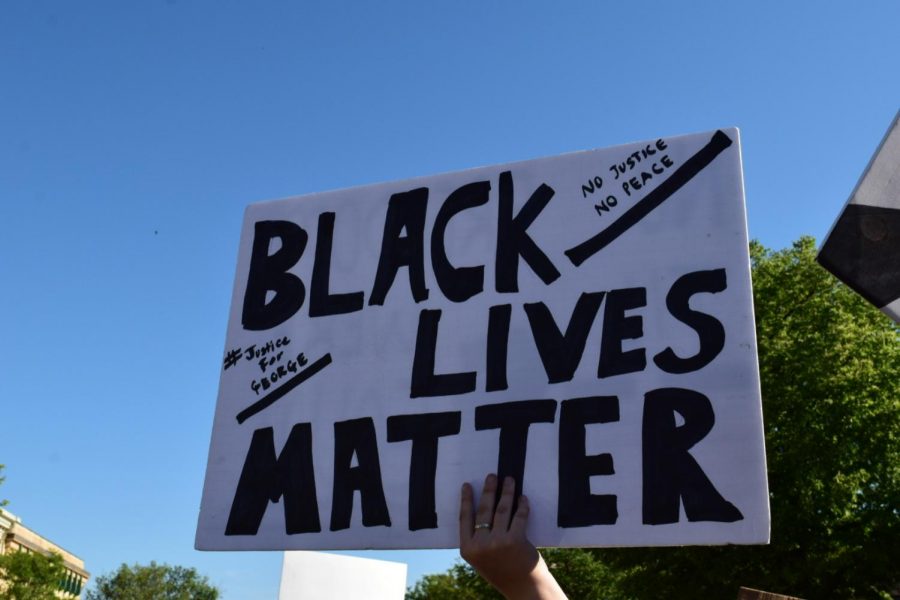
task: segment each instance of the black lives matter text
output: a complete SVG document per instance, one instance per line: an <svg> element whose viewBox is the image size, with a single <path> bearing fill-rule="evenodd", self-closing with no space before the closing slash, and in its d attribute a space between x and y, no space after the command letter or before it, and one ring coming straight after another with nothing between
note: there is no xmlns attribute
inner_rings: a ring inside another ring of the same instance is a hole
<svg viewBox="0 0 900 600"><path fill-rule="evenodd" d="M648 298L648 287L603 288L601 281L572 299L572 313L559 319L544 302L500 302L484 309L488 312L482 352L467 353L468 367L457 372L436 372L442 316L492 286L498 294L517 294L520 265L528 268L548 287L562 274L529 230L556 194L546 182L524 191L523 202L514 203L513 173L505 171L495 180L468 182L441 199L429 231L426 216L431 194L427 186L395 193L388 200L377 266L370 279L342 292L331 290L331 269L337 213L320 212L312 257L306 252L309 235L302 224L286 220L256 221L241 319L245 331L266 331L283 324L306 306L310 320L378 308L404 292L418 305L438 293L449 302L418 309L416 335L409 357L409 390L406 409L385 418L386 437L379 439L374 418L366 415L325 425L330 439L313 439L313 422L293 423L284 446L276 448L273 427L261 427L252 431L224 534L255 536L271 503L282 502L286 535L349 529L357 496L363 527L402 527L411 531L439 527L435 498L439 450L459 434L498 436L497 474L513 476L521 494L530 428L554 427L559 443L557 526L567 528L617 524L619 517L617 496L591 493L590 479L617 474L616 458L609 453L587 454L586 428L620 421L620 403L642 402L641 439L642 524L661 525L679 522L682 512L688 521L737 522L745 517L719 490L690 451L715 425L715 400L701 390L675 385L680 376L712 365L725 346L727 332L715 313L697 310L690 301L700 295L727 300L728 277L724 267L678 272L663 297ZM598 364L589 366L599 382L652 369L674 385L641 390L631 397L602 394L571 398L560 384L557 397L480 403L473 412L428 410L428 398L508 391L509 336L512 319L527 326L540 366L550 386L572 381L590 342L599 350ZM708 144L677 168L666 152L668 143L661 139L618 161L608 169L625 197L655 185L611 226L565 253L576 266L609 244L680 188L732 143L724 133L717 131ZM488 206L496 184L496 253L492 254L494 281L485 281L486 264L452 265L444 244L450 221L462 212ZM380 448L408 443L410 460L406 521L401 523L389 513L381 471ZM663 341L644 341L644 312L665 315L690 330L697 342L687 354ZM333 447L331 507L321 507L312 457L317 444ZM240 424L292 389L286 383L237 416ZM292 387L332 362L328 353L290 379ZM313 262L308 282L291 270L305 257ZM581 188L584 197L599 192L605 182L598 176ZM296 355L276 346L254 360ZM425 285L428 267L438 290ZM229 352L225 366L242 358ZM394 286L402 272L409 285ZM604 213L619 204L606 199ZM259 368L279 370L265 359Z"/></svg>

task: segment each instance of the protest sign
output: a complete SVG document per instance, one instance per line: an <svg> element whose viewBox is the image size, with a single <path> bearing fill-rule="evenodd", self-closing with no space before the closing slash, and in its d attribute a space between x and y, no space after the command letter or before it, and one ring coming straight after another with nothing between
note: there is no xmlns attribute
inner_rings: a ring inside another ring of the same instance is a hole
<svg viewBox="0 0 900 600"><path fill-rule="evenodd" d="M488 471L511 476L531 501L530 540L541 546L620 546L767 542L769 529L768 497L738 131L729 129L250 205L245 214L196 544L201 549L456 548L460 484L468 480L478 491Z"/></svg>
<svg viewBox="0 0 900 600"><path fill-rule="evenodd" d="M824 242L816 260L855 291L896 321L900 323L900 113L898 113Z"/></svg>

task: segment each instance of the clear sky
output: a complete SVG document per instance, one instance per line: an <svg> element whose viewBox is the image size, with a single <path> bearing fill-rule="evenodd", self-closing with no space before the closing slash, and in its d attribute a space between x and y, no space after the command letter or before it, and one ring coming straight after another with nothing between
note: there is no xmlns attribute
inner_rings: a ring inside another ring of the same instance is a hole
<svg viewBox="0 0 900 600"><path fill-rule="evenodd" d="M8 466L0 493L25 523L84 558L92 574L108 573L122 563L166 562L196 567L222 589L226 600L275 598L280 575L281 553L200 553L192 545L219 376L243 207L250 202L731 126L741 127L750 236L780 248L803 234L824 237L899 107L900 2L786 2L350 2L147 0L143 2L8 0L0 5L0 461ZM364 554L409 562L410 582L453 563L453 550Z"/></svg>

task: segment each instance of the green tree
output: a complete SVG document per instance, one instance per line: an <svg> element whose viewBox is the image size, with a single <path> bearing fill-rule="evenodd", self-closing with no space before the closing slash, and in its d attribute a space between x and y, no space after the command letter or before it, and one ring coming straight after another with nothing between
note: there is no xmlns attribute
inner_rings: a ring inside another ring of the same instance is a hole
<svg viewBox="0 0 900 600"><path fill-rule="evenodd" d="M815 242L806 236L787 249L773 252L754 242L750 249L753 277L772 519L772 540L769 546L637 548L556 551L576 555L589 553L607 573L599 573L605 584L583 593L568 592L575 598L734 598L740 585L809 598L889 598L900 582L896 564L900 549L900 328L815 263ZM456 567L441 577L450 577L456 585L469 586ZM446 579L434 579L446 589ZM426 590L414 599L429 597Z"/></svg>
<svg viewBox="0 0 900 600"><path fill-rule="evenodd" d="M13 551L0 556L0 580L4 581L0 589L0 600L58 600L56 594L65 575L65 570L62 557L57 554L47 556L37 553L22 551Z"/></svg>
<svg viewBox="0 0 900 600"><path fill-rule="evenodd" d="M87 592L85 600L216 600L219 596L219 591L211 585L206 577L201 575L194 569L151 562L149 566L123 564L113 573L97 577L94 582L94 587Z"/></svg>
<svg viewBox="0 0 900 600"><path fill-rule="evenodd" d="M503 600L501 596L467 564L456 563L445 573L426 575L407 591L405 600Z"/></svg>

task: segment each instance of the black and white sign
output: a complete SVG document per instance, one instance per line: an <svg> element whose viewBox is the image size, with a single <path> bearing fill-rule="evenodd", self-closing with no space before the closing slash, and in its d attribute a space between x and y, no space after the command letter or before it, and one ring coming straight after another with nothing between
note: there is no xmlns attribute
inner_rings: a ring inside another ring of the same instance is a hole
<svg viewBox="0 0 900 600"><path fill-rule="evenodd" d="M529 538L539 546L586 546L767 543L769 532L768 497L738 131L729 129L250 205L245 216L196 544L200 549L438 548L458 546L459 485L468 480L478 490L486 472L511 475L532 503Z"/></svg>
<svg viewBox="0 0 900 600"><path fill-rule="evenodd" d="M898 113L825 241L817 258L822 265L855 291L895 320L900 323L900 113Z"/></svg>

